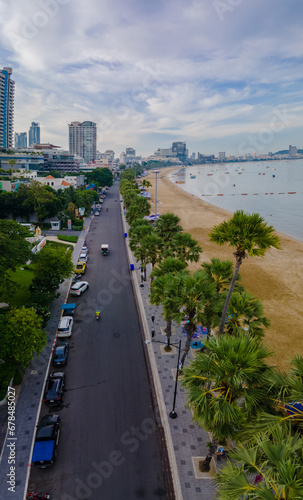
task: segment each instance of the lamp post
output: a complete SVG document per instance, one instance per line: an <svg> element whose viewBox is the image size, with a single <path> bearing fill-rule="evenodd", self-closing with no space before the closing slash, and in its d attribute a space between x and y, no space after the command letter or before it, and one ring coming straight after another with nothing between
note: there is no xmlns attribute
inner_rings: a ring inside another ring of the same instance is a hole
<svg viewBox="0 0 303 500"><path fill-rule="evenodd" d="M154 171L156 175L155 192L155 223L156 225L157 215L157 175L159 171L157 170Z"/></svg>
<svg viewBox="0 0 303 500"><path fill-rule="evenodd" d="M181 350L181 338L177 344L170 343L172 344L169 344L175 346L178 350L178 355L177 368L176 375L174 392L173 405L172 411L169 413L169 417L173 419L177 418L177 414L175 410L177 387L179 372L179 366ZM165 344L167 343L165 342L155 340L145 340L145 343L148 344L153 342Z"/></svg>

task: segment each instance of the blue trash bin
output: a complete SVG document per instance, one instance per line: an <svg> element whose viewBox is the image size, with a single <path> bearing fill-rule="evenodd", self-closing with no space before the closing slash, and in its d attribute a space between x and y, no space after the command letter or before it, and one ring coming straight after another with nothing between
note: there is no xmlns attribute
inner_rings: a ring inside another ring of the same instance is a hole
<svg viewBox="0 0 303 500"><path fill-rule="evenodd" d="M126 238L127 237L127 233L124 233L124 237Z"/></svg>
<svg viewBox="0 0 303 500"><path fill-rule="evenodd" d="M130 264L130 270L133 271L134 269L134 264Z"/></svg>

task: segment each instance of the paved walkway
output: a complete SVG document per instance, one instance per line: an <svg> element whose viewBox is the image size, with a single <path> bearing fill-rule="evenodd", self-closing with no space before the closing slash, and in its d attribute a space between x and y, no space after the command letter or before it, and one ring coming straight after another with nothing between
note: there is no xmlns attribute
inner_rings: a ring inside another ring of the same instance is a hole
<svg viewBox="0 0 303 500"><path fill-rule="evenodd" d="M150 282L149 277L144 283L144 287L140 287L141 281L140 267L131 251L128 249L130 264L135 265L132 273L135 292L138 296L138 304L146 339L151 339L151 330L155 329L155 336L152 342L146 345L146 349L152 350L153 355L151 359L157 393L159 407L165 408L162 416L168 445L173 447L171 458L171 465L176 487L176 500L195 500L199 499L208 500L213 500L216 494L211 475L200 473L194 463L198 464L200 458L205 457L208 451L207 443L211 440L209 434L193 422L191 410L186 407L186 395L185 390L181 388L181 384L178 380L175 410L177 414L176 420L168 417L173 408L174 395L178 356L178 349L174 348L173 352L167 353L163 350L165 343L165 334L164 329L166 325L161 315L161 308L151 305L149 300ZM174 325L173 334L170 341L178 346L179 340L181 340L181 351L184 346L186 338L182 332L182 327ZM192 348L186 360L185 365L196 356ZM128 226L123 215L125 233L128 234ZM156 316L153 324L151 316Z"/></svg>

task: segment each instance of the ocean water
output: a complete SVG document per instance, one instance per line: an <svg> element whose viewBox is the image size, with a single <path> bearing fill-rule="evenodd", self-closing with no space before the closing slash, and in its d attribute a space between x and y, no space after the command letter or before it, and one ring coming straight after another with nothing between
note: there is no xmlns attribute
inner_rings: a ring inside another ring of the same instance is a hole
<svg viewBox="0 0 303 500"><path fill-rule="evenodd" d="M303 242L303 159L295 160L270 161L200 165L182 168L170 175L170 181L180 183L179 187L205 201L232 212L241 209L249 213L258 213L279 232L283 233Z"/></svg>

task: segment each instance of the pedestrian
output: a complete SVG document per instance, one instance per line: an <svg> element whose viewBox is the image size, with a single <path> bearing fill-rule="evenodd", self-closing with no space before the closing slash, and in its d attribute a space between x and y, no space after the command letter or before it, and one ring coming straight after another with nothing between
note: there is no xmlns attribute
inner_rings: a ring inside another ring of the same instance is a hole
<svg viewBox="0 0 303 500"><path fill-rule="evenodd" d="M153 324L154 324L155 318L154 314L153 316L152 314L151 319Z"/></svg>
<svg viewBox="0 0 303 500"><path fill-rule="evenodd" d="M153 329L152 328L151 333L152 338L154 338L155 334L155 330Z"/></svg>

